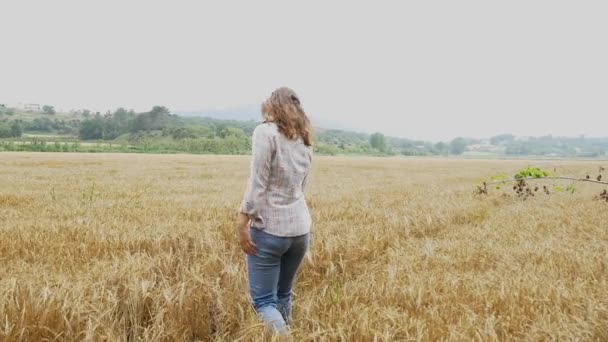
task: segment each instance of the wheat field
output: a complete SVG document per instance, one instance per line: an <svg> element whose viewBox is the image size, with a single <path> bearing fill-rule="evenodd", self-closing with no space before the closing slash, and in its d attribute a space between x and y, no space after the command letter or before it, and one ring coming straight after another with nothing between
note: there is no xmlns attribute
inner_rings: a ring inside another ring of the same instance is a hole
<svg viewBox="0 0 608 342"><path fill-rule="evenodd" d="M575 194L557 193L520 200L506 190L491 189L489 196L475 196L474 189L482 178L503 172L511 174L531 164L575 176L598 171L599 161L496 161L317 157L306 193L315 223L311 252L302 268L295 290L293 333L294 341L360 341L565 340L608 341L608 203L592 199L603 187L589 184L578 185ZM236 240L235 214L245 189L249 158L242 156L0 153L0 341L257 341L273 337L264 332L249 304L244 258Z"/></svg>

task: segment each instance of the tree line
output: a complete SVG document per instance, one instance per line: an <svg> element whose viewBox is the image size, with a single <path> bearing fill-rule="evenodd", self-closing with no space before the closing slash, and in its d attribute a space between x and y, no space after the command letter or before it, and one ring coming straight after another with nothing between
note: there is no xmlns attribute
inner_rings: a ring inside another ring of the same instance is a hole
<svg viewBox="0 0 608 342"><path fill-rule="evenodd" d="M168 108L161 106L154 106L151 110L139 113L121 108L102 114L83 109L70 116L56 114L54 106L44 105L43 114L28 120L13 109L0 106L0 138L19 138L26 132L56 134L67 137L72 136L84 141L104 141L109 143L127 146L134 151L178 152L199 153L235 154L249 153L251 135L258 122L252 121L225 120L206 117L183 117L172 114ZM384 136L382 133L369 134L331 129L315 128L315 151L320 154L337 155L341 154L358 155L401 155L405 156L460 155L480 151L498 155L524 156L528 155L551 156L573 156L596 157L605 156L608 149L608 138L573 138L548 136L519 139L511 134L501 134L488 139L472 139L459 137L446 142L432 142Z"/></svg>

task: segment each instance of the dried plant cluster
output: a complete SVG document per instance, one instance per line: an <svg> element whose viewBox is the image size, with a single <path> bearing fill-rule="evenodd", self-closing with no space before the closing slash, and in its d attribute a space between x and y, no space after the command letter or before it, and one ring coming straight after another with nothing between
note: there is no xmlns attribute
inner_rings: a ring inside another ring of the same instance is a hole
<svg viewBox="0 0 608 342"><path fill-rule="evenodd" d="M577 189L576 183L589 183L600 186L605 188L598 195L594 196L595 199L608 202L608 190L606 189L608 182L602 179L602 173L606 169L600 165L598 168L598 174L594 179L588 174L584 177L551 175L548 171L544 171L537 167L528 167L517 172L513 178L508 178L504 173L496 176L491 176L491 181L483 180L481 185L477 186L476 195L489 195L489 190L488 185L496 185L496 189L500 190L504 184L513 183L512 190L517 197L525 200L530 197L534 197L536 194L543 193L546 195L552 195L551 187L556 194L564 190L570 193L574 193ZM541 189L539 181L550 181L554 183L553 186L542 185L542 191L538 192ZM564 182L567 181L568 185L564 187L562 184L555 184ZM502 196L508 196L504 192ZM557 171L556 167L553 171Z"/></svg>
<svg viewBox="0 0 608 342"><path fill-rule="evenodd" d="M485 176L502 172L513 174L530 163L525 161L486 161L318 157L306 194L315 220L312 249L296 284L293 331L294 341L495 340L608 340L608 209L605 202L592 199L598 189L590 184L579 184L576 192L557 196L531 196L525 200L491 191L487 196L474 196L471 190ZM233 220L246 184L248 157L160 155L2 153L0 157L0 341L86 340L91 341L257 341L266 336L249 305L243 254L239 249ZM591 162L552 162L545 167L559 167L563 174L584 174L598 168Z"/></svg>

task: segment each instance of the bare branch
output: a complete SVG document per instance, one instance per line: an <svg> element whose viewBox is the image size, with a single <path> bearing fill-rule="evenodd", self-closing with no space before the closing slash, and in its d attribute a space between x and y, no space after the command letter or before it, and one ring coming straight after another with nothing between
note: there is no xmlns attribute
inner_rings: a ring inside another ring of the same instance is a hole
<svg viewBox="0 0 608 342"><path fill-rule="evenodd" d="M539 178L531 177L516 179L507 179L499 181L485 182L483 183L486 185L500 184L510 182L517 182L521 180L571 180L577 182L588 182L601 184L608 185L608 182L595 180L593 179L579 178L564 176L559 176L551 177L540 177Z"/></svg>

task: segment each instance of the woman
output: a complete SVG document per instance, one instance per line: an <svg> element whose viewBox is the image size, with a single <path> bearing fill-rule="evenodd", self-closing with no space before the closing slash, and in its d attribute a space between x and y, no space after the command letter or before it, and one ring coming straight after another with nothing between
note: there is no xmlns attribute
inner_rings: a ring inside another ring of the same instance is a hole
<svg viewBox="0 0 608 342"><path fill-rule="evenodd" d="M268 326L282 334L287 334L291 313L292 287L296 273L307 251L312 221L303 192L312 162L312 131L310 122L303 109L299 99L293 90L283 87L274 91L261 107L265 121L254 129L252 144L252 154L251 171L246 192L240 208L239 220L240 244L247 256L249 288L255 310Z"/></svg>

